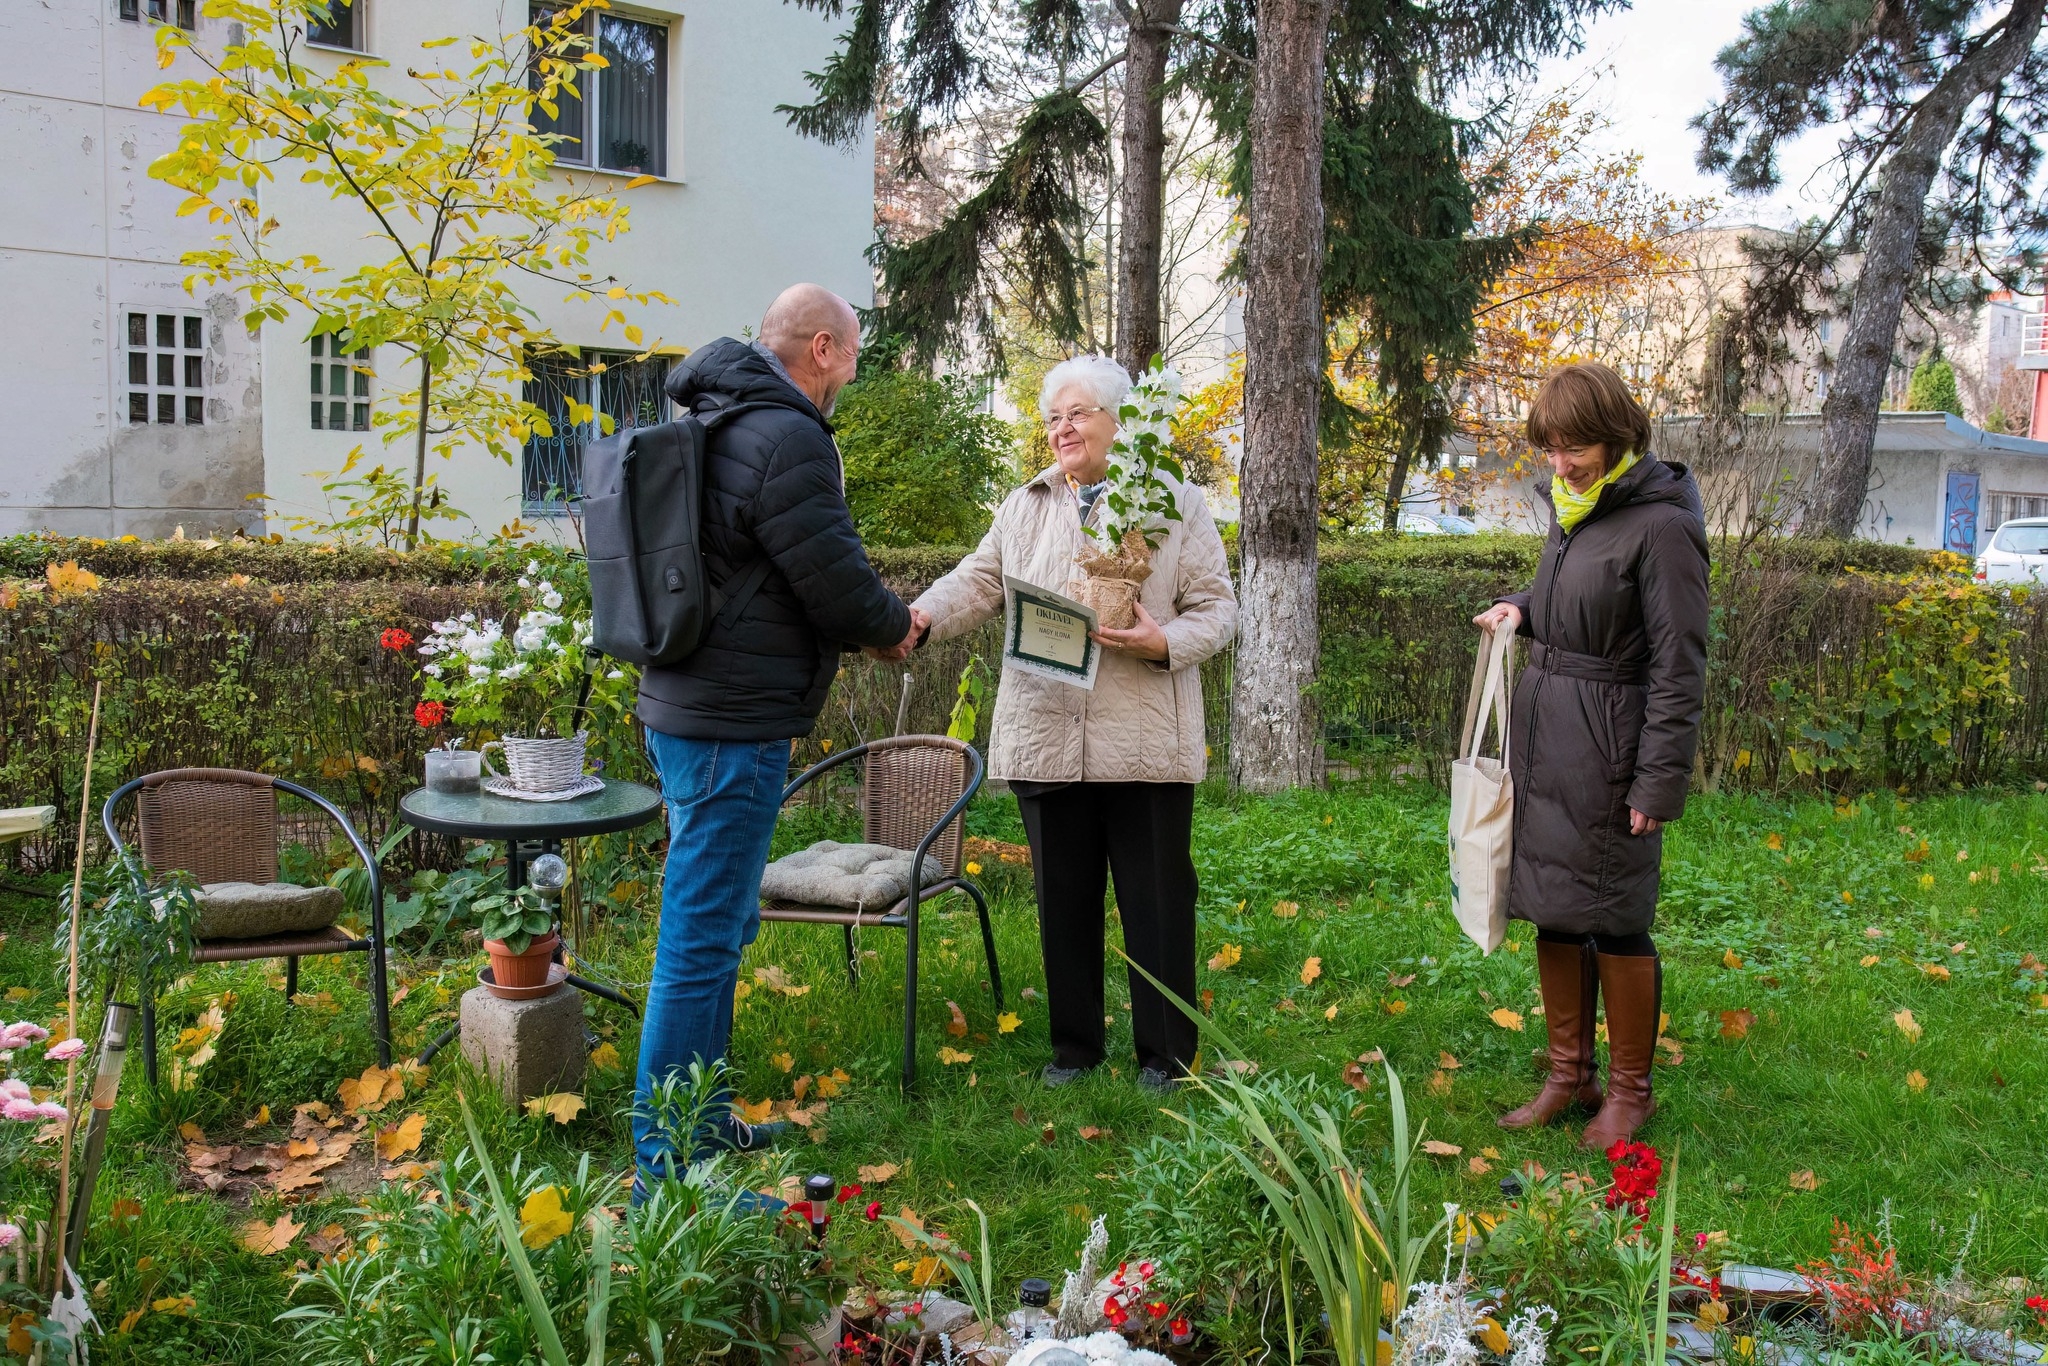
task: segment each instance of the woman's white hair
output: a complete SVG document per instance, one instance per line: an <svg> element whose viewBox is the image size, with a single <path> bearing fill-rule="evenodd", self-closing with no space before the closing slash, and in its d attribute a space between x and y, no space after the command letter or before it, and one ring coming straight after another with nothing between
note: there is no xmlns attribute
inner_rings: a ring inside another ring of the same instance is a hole
<svg viewBox="0 0 2048 1366"><path fill-rule="evenodd" d="M1053 367L1044 378L1039 399L1041 418L1049 418L1055 397L1064 390L1077 387L1083 390L1092 402L1115 414L1132 387L1132 381L1127 371L1113 359L1098 353L1070 358Z"/></svg>

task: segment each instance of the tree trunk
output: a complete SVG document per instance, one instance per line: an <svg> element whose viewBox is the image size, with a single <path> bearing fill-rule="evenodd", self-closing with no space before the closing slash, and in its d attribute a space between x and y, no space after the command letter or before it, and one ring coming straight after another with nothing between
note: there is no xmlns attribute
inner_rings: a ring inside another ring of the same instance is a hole
<svg viewBox="0 0 2048 1366"><path fill-rule="evenodd" d="M409 552L417 548L428 442L428 418L433 369L430 357L422 351L418 423L411 504L406 533L406 550Z"/></svg>
<svg viewBox="0 0 2048 1366"><path fill-rule="evenodd" d="M1408 431L1404 427L1401 443L1395 455L1389 472L1388 485L1383 508L1383 531L1393 533L1399 530L1399 516L1405 489L1405 482L1411 466L1413 449Z"/></svg>
<svg viewBox="0 0 2048 1366"><path fill-rule="evenodd" d="M1317 593L1317 429L1324 326L1320 286L1324 241L1321 179L1325 44L1332 0L1263 0L1258 9L1251 147L1251 192L1246 253L1245 441L1241 478L1241 608L1232 709L1231 774L1235 786L1261 793L1321 784L1324 770L1318 711L1310 695L1319 664Z"/></svg>
<svg viewBox="0 0 2048 1366"><path fill-rule="evenodd" d="M1172 36L1163 26L1179 25L1184 0L1137 0L1127 46L1121 149L1124 170L1120 196L1121 246L1116 255L1114 346L1116 360L1136 376L1162 348L1162 274L1164 198L1163 88Z"/></svg>
<svg viewBox="0 0 2048 1366"><path fill-rule="evenodd" d="M1853 535L1862 520L1880 406L1931 185L1971 103L2004 81L2028 53L2041 27L2048 0L2015 0L2004 21L2004 31L1949 69L1919 103L1886 164L1829 396L1822 406L1821 458L1804 533L1841 537Z"/></svg>

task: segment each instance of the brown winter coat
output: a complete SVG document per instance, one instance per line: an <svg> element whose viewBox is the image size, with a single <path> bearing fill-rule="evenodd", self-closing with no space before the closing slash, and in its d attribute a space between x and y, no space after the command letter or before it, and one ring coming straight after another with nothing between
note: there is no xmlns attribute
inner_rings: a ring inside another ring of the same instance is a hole
<svg viewBox="0 0 2048 1366"><path fill-rule="evenodd" d="M1591 514L1567 538L1554 519L1532 589L1506 598L1522 610L1521 632L1536 641L1515 690L1510 745L1515 804L1509 915L1558 932L1619 935L1648 931L1658 898L1662 834L1631 835L1630 810L1667 823L1683 813L1702 709L1708 617L1708 556L1699 491L1687 469L1648 457L1603 491Z"/></svg>
<svg viewBox="0 0 2048 1366"><path fill-rule="evenodd" d="M1055 782L1200 782L1207 769L1200 664L1234 639L1238 609L1222 542L1199 487L1180 483L1173 490L1182 519L1174 522L1152 554L1153 572L1140 589L1139 600L1167 636L1169 658L1156 664L1116 650L1104 650L1093 691L1013 670L1004 672L998 689L989 748L989 770L994 778ZM962 634L1005 611L1004 576L1068 594L1080 572L1074 561L1087 544L1075 497L1056 464L1006 497L978 548L913 604L931 617L931 641ZM1089 515L1099 518L1104 508L1098 499Z"/></svg>

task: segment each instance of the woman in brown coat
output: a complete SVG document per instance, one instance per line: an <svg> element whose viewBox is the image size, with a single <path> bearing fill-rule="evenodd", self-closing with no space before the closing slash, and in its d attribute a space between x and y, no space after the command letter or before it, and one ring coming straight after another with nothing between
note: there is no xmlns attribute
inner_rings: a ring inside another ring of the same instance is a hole
<svg viewBox="0 0 2048 1366"><path fill-rule="evenodd" d="M1536 924L1539 979L1549 1040L1550 1076L1534 1099L1498 1121L1509 1129L1549 1124L1575 1102L1597 1110L1581 1146L1602 1151L1629 1138L1652 1114L1651 1075L1661 1008L1661 968L1650 934L1658 893L1662 826L1683 814L1702 707L1708 615L1708 557L1700 493L1690 473L1650 453L1650 419L1616 372L1601 364L1563 366L1544 382L1527 419L1527 436L1550 459L1552 523L1534 584L1474 619L1487 630L1514 629L1535 641L1514 693L1510 761L1516 803L1508 916ZM1610 1059L1604 1096L1596 1078L1594 1009L1605 994Z"/></svg>

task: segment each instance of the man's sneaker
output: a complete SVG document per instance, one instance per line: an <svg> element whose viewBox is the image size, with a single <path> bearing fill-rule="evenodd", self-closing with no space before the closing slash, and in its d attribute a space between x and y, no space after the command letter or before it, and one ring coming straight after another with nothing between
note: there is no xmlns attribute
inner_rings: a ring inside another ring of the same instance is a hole
<svg viewBox="0 0 2048 1366"><path fill-rule="evenodd" d="M1171 1095L1176 1091L1179 1083L1176 1079L1160 1069L1146 1067L1139 1071L1136 1078L1136 1083L1140 1088L1158 1095Z"/></svg>
<svg viewBox="0 0 2048 1366"><path fill-rule="evenodd" d="M1090 1068L1062 1067L1056 1064L1049 1064L1043 1070L1041 1076L1043 1085L1048 1089L1058 1089L1086 1075Z"/></svg>
<svg viewBox="0 0 2048 1366"><path fill-rule="evenodd" d="M782 1121L769 1121L757 1124L750 1124L735 1117L729 1117L710 1124L702 1145L709 1150L748 1153L765 1150L772 1147L789 1129L789 1123Z"/></svg>

